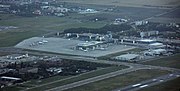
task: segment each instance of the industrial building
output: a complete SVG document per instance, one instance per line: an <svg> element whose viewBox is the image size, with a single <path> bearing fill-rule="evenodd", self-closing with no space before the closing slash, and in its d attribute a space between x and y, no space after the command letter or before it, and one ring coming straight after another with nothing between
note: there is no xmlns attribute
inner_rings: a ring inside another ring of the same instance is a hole
<svg viewBox="0 0 180 91"><path fill-rule="evenodd" d="M153 36L159 35L159 31L148 31L146 32L140 32L140 34L141 38Z"/></svg>
<svg viewBox="0 0 180 91"><path fill-rule="evenodd" d="M138 58L139 57L141 56L137 54L123 54L125 55L121 55L114 58L117 60L127 61L131 61Z"/></svg>
<svg viewBox="0 0 180 91"><path fill-rule="evenodd" d="M75 38L80 40L91 41L107 41L112 40L112 34L111 33L109 34L103 35L99 34L87 33L80 33L82 34L76 33L69 33L65 34L65 37L68 38Z"/></svg>
<svg viewBox="0 0 180 91"><path fill-rule="evenodd" d="M0 88L2 88L6 86L10 86L14 84L22 82L22 79L21 78L11 77L3 76L1 77L0 78L0 83L1 87Z"/></svg>
<svg viewBox="0 0 180 91"><path fill-rule="evenodd" d="M6 56L8 58L6 59L15 60L24 58L28 58L30 56L27 54L23 55L19 54L15 54Z"/></svg>
<svg viewBox="0 0 180 91"><path fill-rule="evenodd" d="M133 23L137 26L145 25L149 23L149 21L137 21Z"/></svg>
<svg viewBox="0 0 180 91"><path fill-rule="evenodd" d="M163 55L167 53L167 50L165 49L156 49L152 50L146 51L145 50L144 55L154 56L155 55Z"/></svg>
<svg viewBox="0 0 180 91"><path fill-rule="evenodd" d="M79 14L88 14L100 12L94 9L86 9L84 10L80 10Z"/></svg>
<svg viewBox="0 0 180 91"><path fill-rule="evenodd" d="M149 39L121 39L120 42L122 44L126 44L138 46L144 47L150 49L148 48L152 49L163 48L167 46L165 45L164 44L159 42L155 40Z"/></svg>

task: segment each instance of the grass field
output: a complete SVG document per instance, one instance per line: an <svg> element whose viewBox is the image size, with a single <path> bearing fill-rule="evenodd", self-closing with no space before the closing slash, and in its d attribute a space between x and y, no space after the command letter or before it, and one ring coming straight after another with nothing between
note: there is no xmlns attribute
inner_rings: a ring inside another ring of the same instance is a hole
<svg viewBox="0 0 180 91"><path fill-rule="evenodd" d="M179 66L180 60L180 54L177 54L167 57L162 58L150 61L145 62L141 64L153 65L158 66L163 66L167 67L178 68L180 69L180 64Z"/></svg>
<svg viewBox="0 0 180 91"><path fill-rule="evenodd" d="M69 78L67 77L57 76L41 80L41 82L40 82L37 80L33 80L29 82L25 83L22 85L14 87L5 88L5 90L6 91L7 91L6 89L8 89L8 91L12 91L11 90L12 88L17 89L19 89L17 90L12 90L15 91L19 91L20 88L22 90L28 87L28 88L33 87L39 85L37 88L30 89L27 91L44 91L44 90L59 86L74 82L82 80L93 77L100 75L101 75L111 72L119 70L126 68L128 67L124 66L113 66L111 67L110 67L102 69L97 70L82 74L79 75L74 77L73 76ZM59 80L62 80L51 84L43 85L44 84L55 81ZM41 85L43 86L40 86Z"/></svg>
<svg viewBox="0 0 180 91"><path fill-rule="evenodd" d="M67 16L68 17L62 17L48 16L30 17L25 17L17 16L9 14L0 14L0 26L14 26L18 27L17 29L13 29L9 30L0 31L0 47L13 46L19 42L25 39L35 36L42 36L42 35L50 32L61 31L65 30L65 29L82 27L93 28L99 28L104 26L108 23L103 21L98 22L94 22L88 21L84 22L80 22L79 19L84 17L85 16L79 15L75 15L72 17L71 18ZM78 19L76 19L77 17Z"/></svg>
<svg viewBox="0 0 180 91"><path fill-rule="evenodd" d="M47 78L40 80L32 80L28 82L23 84L23 85L28 86L33 86L45 84L51 82L58 80L61 80L69 77L71 76L52 76L54 77Z"/></svg>
<svg viewBox="0 0 180 91"><path fill-rule="evenodd" d="M161 17L157 17L149 20L150 22L161 23L172 23L170 22L176 23L180 23L180 18L175 18Z"/></svg>
<svg viewBox="0 0 180 91"><path fill-rule="evenodd" d="M170 81L164 82L166 83L161 83L161 84L150 87L144 88L140 90L137 91L180 91L180 78L176 78L176 79Z"/></svg>
<svg viewBox="0 0 180 91"><path fill-rule="evenodd" d="M36 30L38 31L14 31L4 32L0 32L0 47L12 46L18 43L27 38L35 36L38 36L42 34L42 32L42 31ZM44 33L45 33L47 32L43 32Z"/></svg>
<svg viewBox="0 0 180 91"><path fill-rule="evenodd" d="M129 73L127 74L122 75L111 78L96 82L85 85L71 89L65 91L111 91L115 89L130 85L136 84L141 81L142 81L156 77L167 74L168 72L169 71L155 70L137 70L139 71Z"/></svg>
<svg viewBox="0 0 180 91"><path fill-rule="evenodd" d="M144 5L159 6L176 6L180 4L180 2L177 0L58 0L61 2L67 2L76 3L85 4L89 4L104 5L111 5L120 6L124 6L139 7L144 7Z"/></svg>

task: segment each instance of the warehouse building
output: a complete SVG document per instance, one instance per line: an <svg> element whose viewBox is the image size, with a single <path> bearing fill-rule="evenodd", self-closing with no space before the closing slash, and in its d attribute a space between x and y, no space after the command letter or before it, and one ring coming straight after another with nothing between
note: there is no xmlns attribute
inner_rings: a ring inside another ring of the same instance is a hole
<svg viewBox="0 0 180 91"><path fill-rule="evenodd" d="M155 50L151 50L144 52L144 55L154 56L155 55L162 55L167 53L167 50L165 49L153 49Z"/></svg>
<svg viewBox="0 0 180 91"><path fill-rule="evenodd" d="M121 38L120 43L125 44L134 45L147 48L150 49L148 48L152 49L163 48L167 46L162 43L155 40L149 39L148 39L134 40L136 39L132 40L134 39L122 39Z"/></svg>

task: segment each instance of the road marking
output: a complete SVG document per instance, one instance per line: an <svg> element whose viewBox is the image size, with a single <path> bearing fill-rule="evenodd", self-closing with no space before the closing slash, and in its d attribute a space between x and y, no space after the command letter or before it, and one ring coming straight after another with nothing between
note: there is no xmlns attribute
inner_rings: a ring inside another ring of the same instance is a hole
<svg viewBox="0 0 180 91"><path fill-rule="evenodd" d="M173 74L168 75L171 76L173 76Z"/></svg>
<svg viewBox="0 0 180 91"><path fill-rule="evenodd" d="M143 88L149 86L147 85L143 85L138 88Z"/></svg>
<svg viewBox="0 0 180 91"><path fill-rule="evenodd" d="M134 87L141 85L142 84L136 84L134 85L131 86Z"/></svg>
<svg viewBox="0 0 180 91"><path fill-rule="evenodd" d="M165 80L159 80L159 82L163 82Z"/></svg>
<svg viewBox="0 0 180 91"><path fill-rule="evenodd" d="M158 79L154 79L151 81L156 81Z"/></svg>

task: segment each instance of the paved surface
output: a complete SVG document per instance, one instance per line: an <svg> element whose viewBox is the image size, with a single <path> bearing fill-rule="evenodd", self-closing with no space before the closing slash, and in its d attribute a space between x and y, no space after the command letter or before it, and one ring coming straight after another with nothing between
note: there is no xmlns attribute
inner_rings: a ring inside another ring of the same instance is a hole
<svg viewBox="0 0 180 91"><path fill-rule="evenodd" d="M73 49L76 47L78 43L85 43L85 41L76 40L72 40L71 38L71 40L60 38L48 38L36 37L32 37L34 38L27 39L21 42L14 47L20 48L34 50L50 52L65 54L74 55L86 56L95 57L103 56L114 53L125 51L136 48L132 46L120 45L108 45L108 47L104 50L92 50L85 52L87 51L77 50ZM44 43L38 44L38 43L43 41L44 40L48 41L48 43ZM33 47L32 45L33 43Z"/></svg>
<svg viewBox="0 0 180 91"><path fill-rule="evenodd" d="M127 73L138 70L143 69L147 69L145 68L140 68L141 67L134 69L135 68L130 68L121 70L114 72L109 73L102 75L87 79L72 83L58 87L51 89L45 91L60 91L72 88L76 87L90 83L98 81L112 77L113 77Z"/></svg>
<svg viewBox="0 0 180 91"><path fill-rule="evenodd" d="M180 77L180 72L176 73L174 73L166 75L161 76L156 78L144 81L133 85L130 85L126 87L114 90L112 91L136 91L142 88L143 88L155 85L160 84L160 83L168 81L176 78Z"/></svg>

